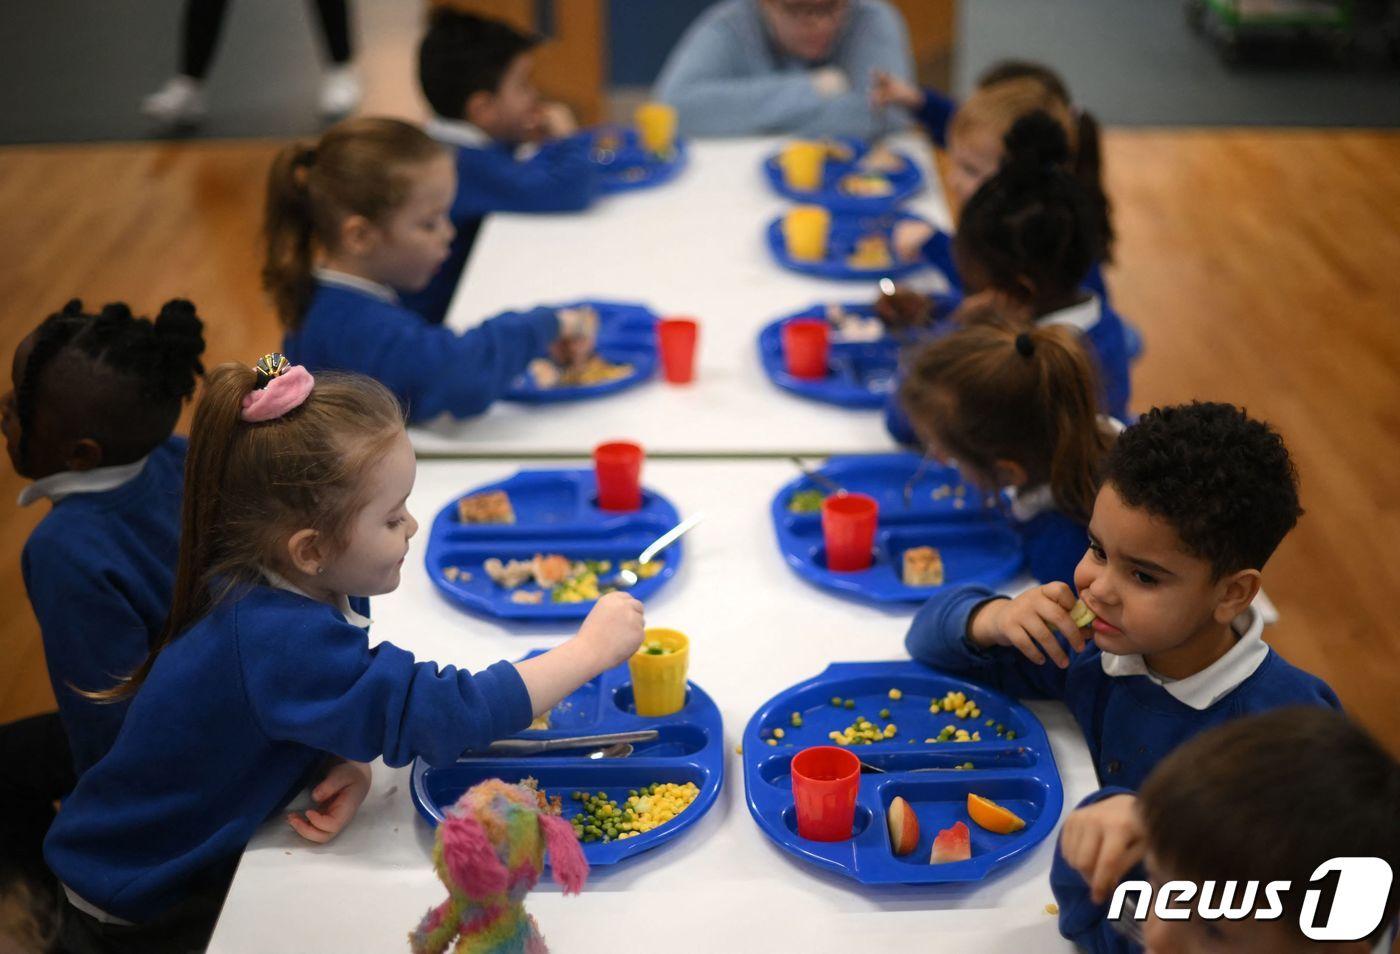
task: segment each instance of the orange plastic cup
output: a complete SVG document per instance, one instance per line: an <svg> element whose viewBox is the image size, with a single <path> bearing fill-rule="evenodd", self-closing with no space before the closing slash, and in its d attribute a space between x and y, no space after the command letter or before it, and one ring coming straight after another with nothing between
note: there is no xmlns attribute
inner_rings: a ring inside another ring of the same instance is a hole
<svg viewBox="0 0 1400 954"><path fill-rule="evenodd" d="M827 148L824 143L808 141L795 141L785 146L779 158L779 165L783 172L786 185L794 191L809 192L820 189L824 177Z"/></svg>
<svg viewBox="0 0 1400 954"><path fill-rule="evenodd" d="M677 129L677 114L675 108L667 104L658 102L647 102L638 107L634 113L634 120L642 146L650 153L661 156L669 154L673 148Z"/></svg>
<svg viewBox="0 0 1400 954"><path fill-rule="evenodd" d="M798 378L813 380L825 378L828 372L829 342L829 324L823 319L793 319L784 323L781 329L781 336L785 365L788 373Z"/></svg>
<svg viewBox="0 0 1400 954"><path fill-rule="evenodd" d="M593 452L599 509L614 511L635 511L641 509L641 471L645 453L640 445L630 442L611 442L598 445Z"/></svg>
<svg viewBox="0 0 1400 954"><path fill-rule="evenodd" d="M864 570L871 566L874 537L878 521L878 502L872 497L857 492L828 496L822 503L821 519L826 552L826 566L832 572L852 572Z"/></svg>
<svg viewBox="0 0 1400 954"><path fill-rule="evenodd" d="M788 254L796 261L822 261L826 256L830 225L830 214L828 210L819 206L799 206L789 211L782 222L783 237Z"/></svg>
<svg viewBox="0 0 1400 954"><path fill-rule="evenodd" d="M798 833L800 837L816 841L831 842L849 839L853 835L855 809L860 779L860 759L848 749L832 746L816 746L799 751L792 759L790 775L795 804Z"/></svg>
<svg viewBox="0 0 1400 954"><path fill-rule="evenodd" d="M646 628L642 646L629 660L635 708L638 715L651 717L670 715L680 711L685 705L686 679L688 668L688 638L679 631L661 628ZM649 653L648 648L655 645L666 651L660 655Z"/></svg>
<svg viewBox="0 0 1400 954"><path fill-rule="evenodd" d="M668 382L679 384L693 382L698 334L698 324L694 319L682 318L665 318L658 323L658 338L663 374Z"/></svg>

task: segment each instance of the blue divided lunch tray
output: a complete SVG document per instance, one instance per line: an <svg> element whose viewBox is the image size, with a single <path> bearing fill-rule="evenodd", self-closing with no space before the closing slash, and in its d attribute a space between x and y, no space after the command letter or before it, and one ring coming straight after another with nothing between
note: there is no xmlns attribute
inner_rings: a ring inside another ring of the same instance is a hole
<svg viewBox="0 0 1400 954"><path fill-rule="evenodd" d="M622 560L635 560L644 548L681 521L672 502L644 487L641 510L623 513L604 511L596 506L597 484L592 470L523 470L508 479L473 489L463 497L497 489L507 492L516 517L515 524L463 524L458 517L458 498L443 508L434 518L425 559L428 576L446 598L473 612L506 619L531 621L577 619L585 617L596 601L555 603L547 592L540 604L513 602L512 592L540 592L533 581L510 591L495 583L482 566L489 558L529 560L538 554L560 554L571 560L608 561L613 565L603 578L616 573ZM676 541L655 559L664 563L655 577L640 580L629 592L644 603L675 575L683 559L684 541Z"/></svg>
<svg viewBox="0 0 1400 954"><path fill-rule="evenodd" d="M899 355L901 349L917 340L914 336L888 334L874 341L842 341L833 325L828 374L822 379L803 379L788 373L783 355L782 326L788 321L797 319L828 318L827 305L815 305L804 310L773 321L760 330L758 341L760 363L770 380L779 387L804 398L848 408L865 409L883 407L897 385ZM875 316L875 308L868 303L845 303L840 306L845 312L867 317ZM936 296L935 319L946 315L957 300L946 296Z"/></svg>
<svg viewBox="0 0 1400 954"><path fill-rule="evenodd" d="M538 755L469 757L436 769L417 759L411 771L411 793L415 806L430 824L437 825L464 791L487 777L513 782L532 776L547 795L561 795L565 819L578 813L582 805L571 798L574 791L602 792L622 806L629 792L654 783L694 783L700 792L683 811L659 827L627 839L583 843L584 854L592 867L616 864L671 841L700 819L715 803L724 779L724 745L721 716L713 700L695 682L688 683L687 702L681 711L665 717L645 717L635 714L628 666L624 663L585 684L551 710L551 728L522 732L518 738L542 739L654 729L659 733L655 740L635 743L634 754L624 759L589 759L585 751L543 753Z"/></svg>
<svg viewBox="0 0 1400 954"><path fill-rule="evenodd" d="M996 501L963 481L956 470L930 462L914 484L907 505L904 490L922 462L916 453L831 457L819 472L846 491L868 494L878 500L879 514L871 567L854 573L827 570L820 512L796 513L788 508L794 494L805 490L828 491L804 475L783 486L772 500L771 511L779 548L790 567L801 577L821 587L870 603L919 603L928 599L937 588L905 586L902 579L904 550L929 545L939 550L945 570L945 585L980 584L992 588L1015 576L1024 564L1019 537L1008 524Z"/></svg>
<svg viewBox="0 0 1400 954"><path fill-rule="evenodd" d="M781 267L803 274L825 279L874 282L883 277L898 278L928 267L922 259L911 262L894 262L891 235L895 223L900 220L927 221L904 211L875 216L832 216L827 246L827 258L817 261L798 261L788 254L782 228L783 216L778 216L767 226L766 239L770 252ZM854 250L858 239L870 235L881 235L890 251L891 262L888 266L869 268L853 267L846 262Z"/></svg>
<svg viewBox="0 0 1400 954"><path fill-rule="evenodd" d="M684 169L688 160L686 142L679 137L675 138L671 154L666 157L660 157L642 148L636 129L614 126L603 126L590 131L590 156L600 172L599 190L603 195L649 188L672 180Z"/></svg>
<svg viewBox="0 0 1400 954"><path fill-rule="evenodd" d="M830 145L820 189L808 191L797 190L788 186L780 163L781 149L769 155L763 165L764 173L773 189L781 195L800 203L821 205L835 212L865 214L884 212L899 205L920 191L924 183L924 176L917 164L904 152L890 151L902 165L893 171L868 170L862 165L871 150L859 140L844 139ZM882 195L854 195L842 184L847 176L868 176L882 180L888 185L890 191Z"/></svg>
<svg viewBox="0 0 1400 954"><path fill-rule="evenodd" d="M656 334L657 316L645 306L626 303L586 301L573 303L564 307L590 307L596 310L599 319L595 353L610 363L631 365L632 372L615 380L590 385L539 387L527 372L515 381L505 396L507 400L530 404L562 403L601 397L631 388L655 376L659 360Z"/></svg>
<svg viewBox="0 0 1400 954"><path fill-rule="evenodd" d="M765 703L749 721L742 739L746 802L760 829L779 846L807 862L868 884L969 882L983 879L1019 858L1054 830L1063 806L1063 789L1046 732L1034 715L1018 703L990 689L937 672L915 661L832 664L816 677L789 688ZM886 773L862 772L856 805L853 837L839 842L817 842L798 836L790 771L792 757L806 747L833 744L827 734L850 726L860 715L880 726L893 722L898 732L891 739L850 748L865 763ZM1026 828L1008 835L995 834L972 822L965 808L969 792L992 800L1026 821ZM894 797L904 797L918 818L919 840L913 851L897 857L891 847L886 812ZM933 838L960 820L971 830L971 859L931 865ZM953 711L929 712L930 703L953 691L961 692L980 707L980 716L958 719ZM982 741L930 743L949 724L982 734ZM833 697L856 702L853 709L832 705ZM801 727L792 725L793 712L801 714ZM891 688L903 692L899 700L889 698ZM783 738L774 739L773 729L783 729ZM891 713L887 719L877 716L885 708Z"/></svg>

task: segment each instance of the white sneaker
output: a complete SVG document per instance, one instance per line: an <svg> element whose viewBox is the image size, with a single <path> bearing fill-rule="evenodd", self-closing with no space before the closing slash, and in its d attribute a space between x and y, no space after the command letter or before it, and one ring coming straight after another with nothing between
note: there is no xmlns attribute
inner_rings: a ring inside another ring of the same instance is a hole
<svg viewBox="0 0 1400 954"><path fill-rule="evenodd" d="M345 117L357 110L362 98L362 87L353 67L346 65L333 68L326 74L322 83L319 100L319 110L324 119L337 120Z"/></svg>
<svg viewBox="0 0 1400 954"><path fill-rule="evenodd" d="M144 115L171 127L194 126L204 119L207 112L202 83L194 78L183 75L175 75L158 91L142 100L141 110Z"/></svg>

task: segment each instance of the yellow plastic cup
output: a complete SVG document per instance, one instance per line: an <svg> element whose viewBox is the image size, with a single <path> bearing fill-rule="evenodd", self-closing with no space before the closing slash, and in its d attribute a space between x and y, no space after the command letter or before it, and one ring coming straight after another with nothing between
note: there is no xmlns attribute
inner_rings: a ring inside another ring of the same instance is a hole
<svg viewBox="0 0 1400 954"><path fill-rule="evenodd" d="M824 208L817 206L797 206L784 217L782 227L785 244L789 255L795 260L810 261L822 261L826 255L830 223L830 213Z"/></svg>
<svg viewBox="0 0 1400 954"><path fill-rule="evenodd" d="M825 143L809 141L795 141L787 145L780 154L779 162L787 186L796 191L808 192L820 189L824 175L827 150Z"/></svg>
<svg viewBox="0 0 1400 954"><path fill-rule="evenodd" d="M643 716L665 716L680 711L685 704L688 663L688 638L679 631L661 628L649 628L645 630L642 647L629 659L636 713ZM647 654L647 646L657 644L670 651L662 655Z"/></svg>
<svg viewBox="0 0 1400 954"><path fill-rule="evenodd" d="M657 102L647 102L638 107L634 114L634 121L643 147L649 152L656 155L665 155L671 153L674 143L677 126L677 114L673 106Z"/></svg>

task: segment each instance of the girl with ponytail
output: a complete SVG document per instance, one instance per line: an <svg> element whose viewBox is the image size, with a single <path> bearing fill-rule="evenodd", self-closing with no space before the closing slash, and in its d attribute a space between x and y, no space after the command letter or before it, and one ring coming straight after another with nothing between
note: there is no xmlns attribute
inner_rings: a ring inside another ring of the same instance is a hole
<svg viewBox="0 0 1400 954"><path fill-rule="evenodd" d="M390 118L359 118L333 125L317 142L289 144L276 156L269 176L265 212L263 285L273 300L286 331L283 353L312 371L339 370L363 373L385 384L406 407L410 421L423 421L445 413L464 418L484 412L536 358L552 354L559 360L572 360L592 350L597 321L589 310L540 308L497 316L461 334L430 323L400 303L398 295L423 290L447 258L455 231L448 217L456 189L456 167L452 156L417 127Z"/></svg>
<svg viewBox="0 0 1400 954"><path fill-rule="evenodd" d="M898 394L920 439L939 459L955 462L965 477L982 488L1006 491L1011 522L1021 538L1031 574L1041 581L1070 581L1086 549L1086 529L1098 485L1099 470L1121 425L1098 414L1096 371L1084 350L1069 329L1054 326L1022 328L1002 322L990 322L962 329L927 345L914 356Z"/></svg>
<svg viewBox="0 0 1400 954"><path fill-rule="evenodd" d="M601 598L574 638L549 652L515 664L501 661L479 672L423 661L388 642L369 644L369 597L394 591L417 524L406 507L416 468L399 405L387 389L365 376L330 373L315 376L276 353L252 366L224 365L212 371L194 417L185 480L183 530L169 615L144 661L100 698L132 701L122 731L108 755L79 781L49 833L44 855L65 888L64 949L105 949L104 942L119 936L131 951L203 949L239 856L256 829L309 783L316 808L287 816L288 824L310 842L328 842L348 823L368 791L370 760L401 766L420 756L437 766L520 730L582 684L629 657L642 642L642 605L620 591Z"/></svg>
<svg viewBox="0 0 1400 954"><path fill-rule="evenodd" d="M201 322L189 301L167 302L154 321L134 316L126 304L110 304L90 315L76 299L45 320L18 345L12 363L13 388L3 397L3 431L15 473L33 482L19 496L22 507L46 498L53 505L24 544L21 571L39 627L58 711L0 727L0 749L7 763L5 784L0 785L0 857L16 860L31 873L42 870L41 843L53 815L53 802L67 796L77 778L108 751L122 723L125 706L97 706L80 691L108 686L112 673L127 672L142 660L158 634L169 606L179 537L181 493L186 441L172 434L184 402L194 393L204 346Z"/></svg>

